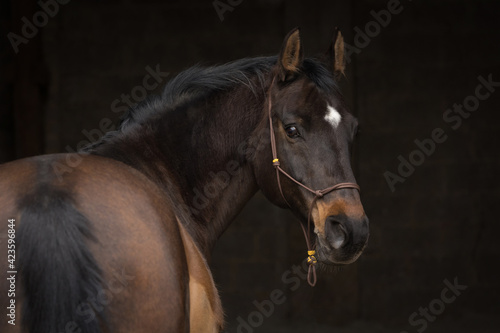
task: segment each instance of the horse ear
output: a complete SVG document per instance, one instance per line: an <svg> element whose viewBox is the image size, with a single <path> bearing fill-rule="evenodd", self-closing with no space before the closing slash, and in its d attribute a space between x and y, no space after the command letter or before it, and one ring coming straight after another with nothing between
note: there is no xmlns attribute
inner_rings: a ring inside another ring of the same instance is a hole
<svg viewBox="0 0 500 333"><path fill-rule="evenodd" d="M303 51L300 36L299 28L296 28L291 31L288 34L285 38L279 55L278 62L278 75L282 81L287 81L293 79L299 71L303 61Z"/></svg>
<svg viewBox="0 0 500 333"><path fill-rule="evenodd" d="M339 29L335 28L334 34L331 45L328 50L326 59L328 66L331 70L337 80L342 76L345 76L345 70L346 64L345 55L344 40L342 35Z"/></svg>

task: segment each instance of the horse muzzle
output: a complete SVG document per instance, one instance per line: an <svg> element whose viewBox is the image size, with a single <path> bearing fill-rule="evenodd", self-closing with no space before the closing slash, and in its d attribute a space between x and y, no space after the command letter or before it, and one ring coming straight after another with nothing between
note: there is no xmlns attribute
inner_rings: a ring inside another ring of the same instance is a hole
<svg viewBox="0 0 500 333"><path fill-rule="evenodd" d="M339 215L331 215L326 218L324 225L323 232L317 232L317 237L316 250L318 257L318 261L327 264L340 265L352 263L360 256L366 246L369 236L369 221L366 215L357 218L353 218L343 214Z"/></svg>

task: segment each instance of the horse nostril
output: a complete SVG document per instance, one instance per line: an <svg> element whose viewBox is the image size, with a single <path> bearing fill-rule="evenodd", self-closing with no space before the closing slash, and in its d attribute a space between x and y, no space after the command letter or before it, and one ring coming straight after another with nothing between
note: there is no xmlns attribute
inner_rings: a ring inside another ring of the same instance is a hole
<svg viewBox="0 0 500 333"><path fill-rule="evenodd" d="M331 219L327 219L325 226L325 232L327 241L332 245L334 249L338 249L342 247L346 243L347 237L347 233L343 225L339 222Z"/></svg>

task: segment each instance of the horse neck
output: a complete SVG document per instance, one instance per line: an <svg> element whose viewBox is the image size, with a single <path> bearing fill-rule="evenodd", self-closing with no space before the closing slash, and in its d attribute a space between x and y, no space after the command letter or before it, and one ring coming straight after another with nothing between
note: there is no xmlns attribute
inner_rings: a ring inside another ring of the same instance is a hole
<svg viewBox="0 0 500 333"><path fill-rule="evenodd" d="M258 125L262 125L264 100L265 96L264 89L260 88L253 92L242 84L229 92L219 93L207 99L202 99L190 105L166 112L160 119L124 134L117 143L101 150L101 154L121 159L126 163L140 170L156 183L161 185L166 193L171 199L178 218L191 235L203 253L208 257L217 240L257 190L257 186L252 169L247 159L250 138L255 135Z"/></svg>
<svg viewBox="0 0 500 333"><path fill-rule="evenodd" d="M263 117L263 110L264 92L254 94L244 85L228 93L218 94L208 104L204 101L200 103L203 107L187 110L191 115L191 135L182 134L185 146L191 148L181 149L174 140L170 140L168 144L185 163L176 167L176 175L184 203L183 212L186 216L184 224L208 259L217 239L218 239L257 190L257 186L252 168L247 159L247 154L250 140Z"/></svg>

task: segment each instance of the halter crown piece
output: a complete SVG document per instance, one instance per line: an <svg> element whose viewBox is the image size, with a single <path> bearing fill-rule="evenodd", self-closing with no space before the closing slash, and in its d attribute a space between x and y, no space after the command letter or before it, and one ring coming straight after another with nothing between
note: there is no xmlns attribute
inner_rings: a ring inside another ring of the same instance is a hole
<svg viewBox="0 0 500 333"><path fill-rule="evenodd" d="M276 171L277 182L282 197L289 207L291 207L284 195L281 184L280 177L280 173L282 174L298 185L315 195L312 201L309 209L307 225L307 231L302 223L300 223L306 242L308 252L307 262L309 266L307 278L308 283L313 287L316 285L317 279L315 264L317 264L317 260L315 256L316 252L310 244L310 227L312 210L317 200L327 194L335 190L350 188L360 191L360 187L355 183L340 183L330 187L320 190L316 190L312 189L298 181L282 169L277 154L275 134L272 121L272 107L271 90L274 85L275 80L275 76L274 76L270 85L267 98L269 123L270 129L270 136L272 155L272 163Z"/></svg>

